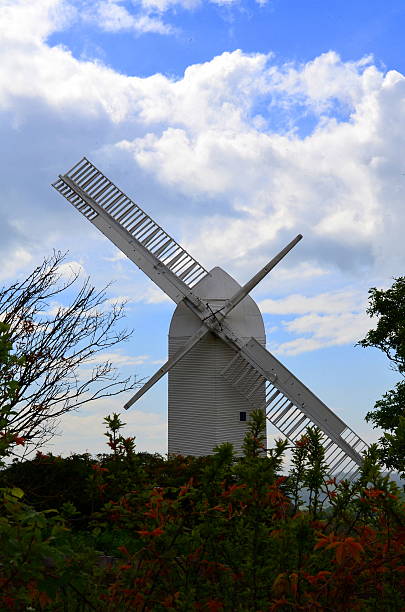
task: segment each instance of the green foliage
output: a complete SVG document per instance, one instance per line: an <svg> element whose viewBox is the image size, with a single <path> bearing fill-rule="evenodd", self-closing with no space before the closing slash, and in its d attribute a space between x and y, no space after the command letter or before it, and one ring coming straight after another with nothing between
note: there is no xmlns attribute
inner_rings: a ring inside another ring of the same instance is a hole
<svg viewBox="0 0 405 612"><path fill-rule="evenodd" d="M70 532L65 526L63 520L56 511L51 509L39 512L23 501L24 492L16 487L10 489L4 488L0 490L0 610L60 610L65 597L72 602L68 609L75 610L89 602L88 598L98 580L97 555L89 549L83 551L70 536ZM86 584L90 574L93 574L93 585ZM54 607L53 603L58 601L59 605ZM83 609L93 609L91 606Z"/></svg>
<svg viewBox="0 0 405 612"><path fill-rule="evenodd" d="M380 474L378 449L374 444L365 456L359 479L355 482L327 480L319 430L309 429L293 449L292 469L288 477L279 475L287 443L278 440L273 449L263 449L265 421L259 413L253 413L245 440L244 455L236 458L231 444L218 444L212 456L199 458L136 453L134 448L120 445L122 423L117 413L105 418L110 454L97 456L79 455L66 458L38 454L34 460L13 464L0 472L3 485L0 515L0 610L127 612L184 611L277 611L330 609L332 601L335 612L350 610L402 610L405 591L405 508L396 485ZM302 487L310 493L309 505L302 502Z"/></svg>
<svg viewBox="0 0 405 612"><path fill-rule="evenodd" d="M122 422L118 413L113 413L112 417L109 415L104 418L104 422L107 426L107 431L104 435L108 438L108 445L112 450L115 457L122 456L128 457L128 458L133 456L135 451L135 437L129 437L125 438L119 434L119 430L127 424Z"/></svg>
<svg viewBox="0 0 405 612"><path fill-rule="evenodd" d="M65 458L50 453L45 455L39 452L31 461L17 461L13 463L0 473L0 486L11 487L16 483L25 491L25 500L41 511L51 508L62 510L64 504L72 504L79 514L72 518L72 528L85 528L91 513L98 504L98 492L90 485L89 481L93 473L92 466L94 461L89 454L75 455Z"/></svg>
<svg viewBox="0 0 405 612"><path fill-rule="evenodd" d="M304 486L309 490L309 509L315 519L316 518L322 494L323 485L328 473L328 466L324 459L325 452L322 442L322 432L317 428L308 427L306 434L308 442L307 447L307 465L304 476Z"/></svg>
<svg viewBox="0 0 405 612"><path fill-rule="evenodd" d="M306 481L308 457L308 448L309 440L308 436L304 435L296 441L292 451L291 467L288 482L289 490L293 503L293 509L295 513L300 508L303 503L301 492L304 487Z"/></svg>
<svg viewBox="0 0 405 612"><path fill-rule="evenodd" d="M403 478L405 478L405 416L400 416L397 427L393 428L392 433L385 432L383 437L379 439L380 447L380 456L388 469L398 470Z"/></svg>
<svg viewBox="0 0 405 612"><path fill-rule="evenodd" d="M10 330L10 326L0 321L0 468L4 463L4 458L12 454L14 446L24 444L24 438L20 436L14 427L10 426L10 422L16 413L12 408L13 403L18 396L20 386L18 382L13 379L13 373L14 367L23 364L25 360L24 356L17 357L12 354L12 346Z"/></svg>
<svg viewBox="0 0 405 612"><path fill-rule="evenodd" d="M369 291L369 306L366 312L372 317L378 317L376 328L369 331L365 337L359 344L364 347L374 347L382 350L400 373L405 373L405 277L395 278L392 287L386 290L379 290L373 287Z"/></svg>
<svg viewBox="0 0 405 612"><path fill-rule="evenodd" d="M386 355L395 369L403 376L405 375L405 277L395 278L392 287L385 291L374 288L369 290L369 305L367 312L370 316L378 318L376 328L369 331L363 340L358 343L364 347L374 347L383 351ZM366 420L372 422L375 427L380 427L386 431L379 441L381 459L387 468L398 470L405 477L405 380L400 380L393 389L384 394L382 398L375 403L374 409L366 414Z"/></svg>
<svg viewBox="0 0 405 612"><path fill-rule="evenodd" d="M400 419L405 414L405 379L396 384L395 388L384 394L382 398L375 403L374 410L370 412L366 415L366 420L372 422L375 426L391 432L398 427Z"/></svg>
<svg viewBox="0 0 405 612"><path fill-rule="evenodd" d="M265 451L266 431L266 418L264 410L255 410L251 412L249 423L249 426L243 445L244 456L252 458L261 455Z"/></svg>

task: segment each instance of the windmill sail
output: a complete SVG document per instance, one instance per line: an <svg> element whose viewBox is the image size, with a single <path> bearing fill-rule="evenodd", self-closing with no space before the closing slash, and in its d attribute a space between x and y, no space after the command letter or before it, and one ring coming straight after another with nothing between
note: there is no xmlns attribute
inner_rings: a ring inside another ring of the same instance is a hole
<svg viewBox="0 0 405 612"><path fill-rule="evenodd" d="M268 420L293 444L304 434L307 427L316 425L323 433L323 444L325 451L325 459L329 466L330 473L337 476L353 478L363 461L361 453L367 448L367 444L267 350L252 338L241 351L237 352L222 372L223 377L233 386L251 403L257 389L264 381L266 385L266 400L258 408L265 410Z"/></svg>
<svg viewBox="0 0 405 612"><path fill-rule="evenodd" d="M207 270L170 236L148 215L88 160L85 157L63 175L52 185L88 219L97 227L177 303L186 295L193 300L192 287L208 274Z"/></svg>

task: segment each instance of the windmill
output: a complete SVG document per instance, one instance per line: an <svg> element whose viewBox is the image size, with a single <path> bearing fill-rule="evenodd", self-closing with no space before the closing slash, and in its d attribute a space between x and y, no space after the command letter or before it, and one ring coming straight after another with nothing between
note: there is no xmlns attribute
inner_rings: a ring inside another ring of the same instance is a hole
<svg viewBox="0 0 405 612"><path fill-rule="evenodd" d="M279 361L265 347L265 335L263 321L259 310L249 293L303 237L298 235L246 284L241 286L219 266L208 271L87 159L83 158L64 175L60 175L53 186L108 238L177 304L169 330L169 359L125 405L126 410L168 372L168 452L198 456L210 454L214 446L223 441L233 442L236 452L240 453L250 413L255 407L264 410L270 423L293 443L303 434L308 426L316 426L322 431L325 454L331 474L353 477L362 462L362 451L367 448L366 443Z"/></svg>

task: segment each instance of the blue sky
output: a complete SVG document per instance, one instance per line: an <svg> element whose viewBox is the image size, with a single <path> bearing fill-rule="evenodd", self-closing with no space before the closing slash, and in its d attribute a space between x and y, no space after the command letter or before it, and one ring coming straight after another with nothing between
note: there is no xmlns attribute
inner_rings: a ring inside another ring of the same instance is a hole
<svg viewBox="0 0 405 612"><path fill-rule="evenodd" d="M22 277L54 249L69 250L69 262L100 287L114 280L108 296L128 298L128 326L136 328L133 339L111 356L123 373L136 372L140 377L150 375L166 357L167 331L174 305L80 215L49 187L52 180L86 154L206 267L221 266L243 283L299 231L305 237L292 253L253 293L265 318L269 348L356 431L370 442L379 434L363 421L376 399L397 380L381 355L354 346L372 324L365 314L369 286L388 287L394 277L404 273L404 152L405 78L404 53L405 7L402 1L332 2L289 0L263 1L143 0L139 2L111 0L0 0L0 137L2 142L0 251L3 263L0 275L2 285ZM51 447L55 452L85 451L98 452L103 448L101 420L105 414L120 410L126 398L99 402L64 419ZM137 435L138 449L166 452L166 380L162 382L125 415L128 433Z"/></svg>

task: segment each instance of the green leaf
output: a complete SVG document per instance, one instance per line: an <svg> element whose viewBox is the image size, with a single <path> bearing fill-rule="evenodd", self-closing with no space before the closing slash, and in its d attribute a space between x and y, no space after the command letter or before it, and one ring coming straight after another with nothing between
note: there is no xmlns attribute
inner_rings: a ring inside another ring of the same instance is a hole
<svg viewBox="0 0 405 612"><path fill-rule="evenodd" d="M19 498L19 499L23 497L24 495L24 491L18 487L15 487L11 489L11 492L12 496Z"/></svg>

